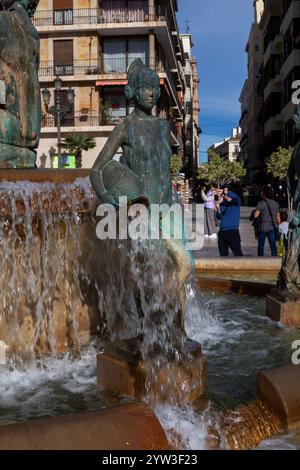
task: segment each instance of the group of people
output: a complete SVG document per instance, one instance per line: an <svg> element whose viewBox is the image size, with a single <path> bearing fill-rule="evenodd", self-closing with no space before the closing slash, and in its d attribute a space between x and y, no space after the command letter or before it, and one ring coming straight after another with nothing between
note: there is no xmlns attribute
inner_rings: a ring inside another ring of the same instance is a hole
<svg viewBox="0 0 300 470"><path fill-rule="evenodd" d="M218 245L220 256L229 256L229 248L235 256L243 256L241 244L240 227L240 215L241 199L237 194L230 190L230 186L226 185L220 189L215 184L211 184L207 192L201 190L201 196L204 202L204 210L205 214L204 223L204 238L218 238ZM268 239L272 256L278 256L278 254L282 254L278 248L287 243L287 239L289 227L287 212L285 211L281 212L279 204L273 199L273 190L269 187L265 187L261 194L261 199L258 203L256 208L252 213L249 219L252 223L258 243L258 256L264 256L264 252L266 239ZM217 235L218 226L219 230Z"/></svg>

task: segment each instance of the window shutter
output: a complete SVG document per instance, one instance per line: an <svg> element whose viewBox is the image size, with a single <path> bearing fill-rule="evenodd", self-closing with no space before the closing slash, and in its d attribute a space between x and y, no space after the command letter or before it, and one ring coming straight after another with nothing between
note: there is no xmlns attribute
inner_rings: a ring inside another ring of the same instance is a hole
<svg viewBox="0 0 300 470"><path fill-rule="evenodd" d="M58 40L53 42L54 54L54 66L69 65L73 65L73 40Z"/></svg>
<svg viewBox="0 0 300 470"><path fill-rule="evenodd" d="M53 10L60 10L69 9L73 9L73 0L53 0Z"/></svg>

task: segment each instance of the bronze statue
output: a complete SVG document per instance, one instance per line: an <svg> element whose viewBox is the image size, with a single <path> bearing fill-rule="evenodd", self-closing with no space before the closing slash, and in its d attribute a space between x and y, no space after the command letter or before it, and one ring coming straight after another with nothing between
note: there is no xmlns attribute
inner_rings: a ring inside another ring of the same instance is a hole
<svg viewBox="0 0 300 470"><path fill-rule="evenodd" d="M169 126L166 120L152 116L152 110L160 96L160 85L159 78L155 71L146 68L141 60L137 59L133 63L128 72L128 84L125 90L127 99L134 102L135 108L133 112L116 126L94 165L92 170L91 177L92 184L100 199L104 202L111 203L117 207L119 196L127 196L129 200L134 200L144 196L150 203L162 204L163 203L172 204L172 189L169 171L169 163L172 152L169 142ZM121 146L123 153L123 163L118 163L112 159Z"/></svg>
<svg viewBox="0 0 300 470"><path fill-rule="evenodd" d="M5 168L34 168L36 161L36 149L39 142L41 115L41 105L40 88L38 75L39 61L39 35L32 23L31 19L40 0L22 0L18 1L0 0L0 137L0 167Z"/></svg>
<svg viewBox="0 0 300 470"><path fill-rule="evenodd" d="M293 212L293 220L291 221L288 239L288 246L283 258L282 268L279 277L279 287L282 294L287 298L295 300L300 300L300 139L298 139L293 152L287 175L287 185L293 204L292 208ZM296 133L300 133L300 106L297 113L293 118L295 125Z"/></svg>
<svg viewBox="0 0 300 470"><path fill-rule="evenodd" d="M172 205L172 185L170 173L170 159L172 152L170 145L170 134L169 123L165 120L152 115L152 111L160 96L160 81L156 72L146 67L141 60L137 58L130 67L128 73L128 84L125 90L127 99L134 102L135 108L133 112L116 126L103 149L100 153L92 169L91 176L91 182L98 196L102 202L109 203L118 208L120 196L127 196L128 202L141 201L147 204L163 204ZM166 240L169 252L176 267L181 304L181 331L184 331L184 317L185 305L184 284L192 269L192 263L189 253L185 250L182 240ZM122 161L118 162L112 159L121 146L123 153Z"/></svg>

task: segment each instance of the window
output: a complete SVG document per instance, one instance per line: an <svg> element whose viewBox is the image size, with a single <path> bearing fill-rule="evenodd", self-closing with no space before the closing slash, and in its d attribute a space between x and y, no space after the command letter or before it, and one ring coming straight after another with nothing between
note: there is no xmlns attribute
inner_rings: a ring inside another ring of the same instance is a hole
<svg viewBox="0 0 300 470"><path fill-rule="evenodd" d="M149 63L149 54L148 39L144 38L135 38L133 39L128 39L128 66L130 66L133 61L138 58L142 59L145 64L148 65Z"/></svg>
<svg viewBox="0 0 300 470"><path fill-rule="evenodd" d="M136 58L141 58L145 64L149 65L149 53L148 38L131 38L127 39L105 39L103 43L103 48L104 54L103 65L104 73L126 73L128 68Z"/></svg>
<svg viewBox="0 0 300 470"><path fill-rule="evenodd" d="M129 115L134 109L133 105L128 102L125 96L123 87L118 87L104 87L103 92L103 101L104 105L109 105L109 110L105 113L106 121L103 125L109 124L114 125L118 123L121 119Z"/></svg>
<svg viewBox="0 0 300 470"><path fill-rule="evenodd" d="M118 87L104 87L103 95L104 103L105 105L109 104L109 120L108 124L117 124L121 119L127 115L127 105L126 98L124 94L124 90Z"/></svg>
<svg viewBox="0 0 300 470"><path fill-rule="evenodd" d="M53 43L54 68L54 75L74 75L73 47L73 40L54 40Z"/></svg>
<svg viewBox="0 0 300 470"><path fill-rule="evenodd" d="M118 73L126 72L126 41L121 39L122 40L116 39L108 39L103 42L104 58L104 73Z"/></svg>
<svg viewBox="0 0 300 470"><path fill-rule="evenodd" d="M53 0L53 10L54 20L53 18L54 25L73 24L73 0Z"/></svg>

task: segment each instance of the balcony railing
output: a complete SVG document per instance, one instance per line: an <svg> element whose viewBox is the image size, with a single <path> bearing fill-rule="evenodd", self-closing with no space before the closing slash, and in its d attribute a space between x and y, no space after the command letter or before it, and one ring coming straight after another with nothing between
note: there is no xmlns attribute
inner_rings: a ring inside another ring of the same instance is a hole
<svg viewBox="0 0 300 470"><path fill-rule="evenodd" d="M129 66L135 60L135 56L131 58L124 55L118 57L98 59L99 60L74 60L68 64L61 65L53 62L53 61L40 62L39 75L41 77L48 77L58 75L62 76L95 75L118 74L126 74ZM156 70L158 72L162 72L165 70L162 62L156 58L142 58L146 66Z"/></svg>
<svg viewBox="0 0 300 470"><path fill-rule="evenodd" d="M101 121L100 115L81 115L79 116L66 116L61 125L63 127L78 127L99 126ZM57 124L56 120L53 116L44 114L42 117L42 121L41 123L42 127L56 128Z"/></svg>
<svg viewBox="0 0 300 470"><path fill-rule="evenodd" d="M103 58L96 60L74 60L68 64L56 64L52 61L43 61L40 63L39 74L42 77L53 76L57 75L64 76L89 75L125 74L127 73L128 68L135 59L135 57L128 57L124 56ZM155 70L159 73L165 72L169 77L171 82L173 80L171 74L170 68L166 60L165 61L157 57L153 58L142 58L145 65Z"/></svg>
<svg viewBox="0 0 300 470"><path fill-rule="evenodd" d="M99 61L95 60L75 60L67 65L61 65L55 64L51 61L43 61L40 63L39 74L40 77L47 77L59 75L62 76L67 76L90 75L98 75L100 72L100 68Z"/></svg>
<svg viewBox="0 0 300 470"><path fill-rule="evenodd" d="M182 136L178 130L173 120L170 120L170 128L172 132L179 144L182 149L183 147L183 143Z"/></svg>
<svg viewBox="0 0 300 470"><path fill-rule="evenodd" d="M154 7L145 6L145 4L141 2L141 7L137 6L133 9L123 9L125 8L103 10L95 8L79 9L45 10L40 10L36 12L33 19L33 23L36 27L47 26L56 26L93 24L98 25L112 23L126 23L147 22L167 19L166 8L162 5Z"/></svg>

